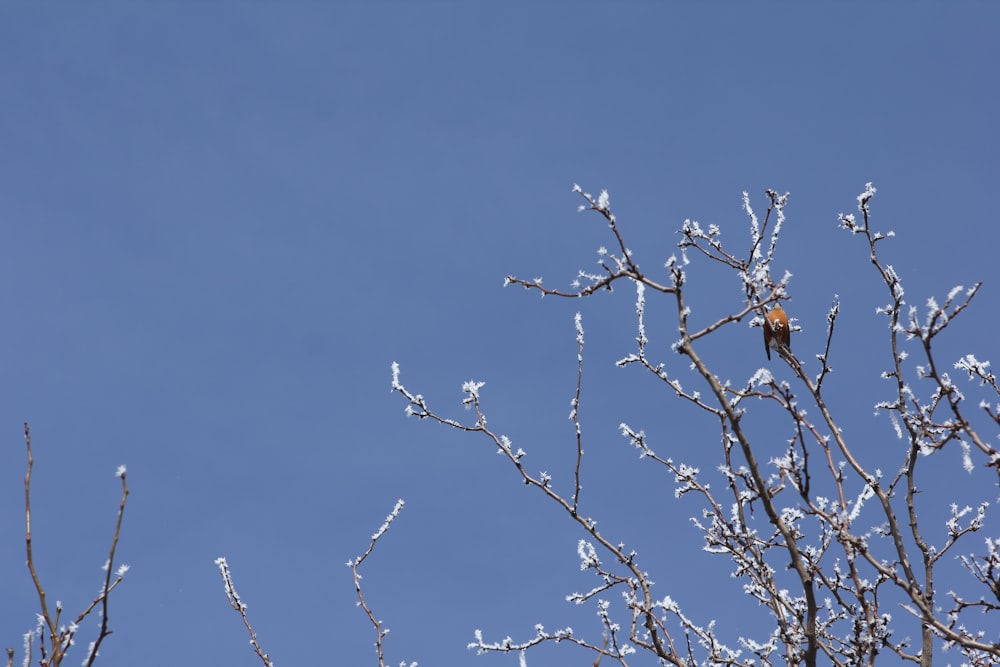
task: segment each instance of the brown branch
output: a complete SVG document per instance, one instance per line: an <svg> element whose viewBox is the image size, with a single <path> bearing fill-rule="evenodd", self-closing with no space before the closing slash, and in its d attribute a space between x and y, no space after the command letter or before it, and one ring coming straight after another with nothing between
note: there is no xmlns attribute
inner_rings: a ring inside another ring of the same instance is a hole
<svg viewBox="0 0 1000 667"><path fill-rule="evenodd" d="M767 491L767 486L748 436L743 430L740 417L727 399L725 390L695 350L687 329L687 307L684 302L682 290L678 289L675 294L682 338L678 350L689 357L699 373L708 383L739 445L764 508L770 522L782 536L791 562L790 566L797 574L807 605L805 626L802 631L806 638L805 663L808 667L815 667L818 648L816 629L817 604L813 577L801 552L795 532L786 524L773 500L773 495Z"/></svg>
<svg viewBox="0 0 1000 667"><path fill-rule="evenodd" d="M112 633L108 628L109 611L108 606L109 593L112 589L111 577L115 554L120 534L124 511L129 491L126 480L126 468L122 465L117 472L122 482L122 493L113 538L106 567L105 578L102 592L100 596L102 607L101 629L98 637L90 649L90 654L85 666L91 667L99 652L100 647L104 639ZM121 580L121 573L113 584L117 585ZM83 615L79 617L82 621Z"/></svg>
<svg viewBox="0 0 1000 667"><path fill-rule="evenodd" d="M48 649L43 634L39 638L40 663L48 667L56 667L61 664L74 640L77 629L81 623L98 605L102 606L102 617L98 637L91 644L84 665L92 667L104 638L110 635L108 601L110 594L121 582L128 566L120 566L112 582L113 565L117 546L120 537L124 511L129 491L125 479L125 466L120 466L116 473L122 480L122 494L108 559L104 565L105 573L101 591L67 628L60 630L60 620L63 610L61 604L57 603L55 618L50 614L45 591L35 565L31 519L31 478L34 463L29 423L25 422L24 427L27 457L27 469L25 477L25 509L27 565L37 592L41 609L39 631L48 628Z"/></svg>
<svg viewBox="0 0 1000 667"><path fill-rule="evenodd" d="M387 531L392 523L398 516L404 506L404 502L401 498L396 503L392 511L386 518L379 530L372 535L370 543L366 551L357 558L347 563L351 567L359 606L363 609L376 632L376 648L379 667L386 667L384 656L382 640L388 633L388 629L384 629L382 621L378 620L364 597L360 583L362 578L359 569L361 565L372 553L378 541Z"/></svg>
<svg viewBox="0 0 1000 667"><path fill-rule="evenodd" d="M577 329L578 361L576 389L572 404L572 420L574 424L576 437L576 461L574 469L575 481L575 489L573 495L573 513L577 512L580 500L581 487L580 474L583 453L582 438L582 432L579 415L583 373L583 356L584 334L582 326L582 317L578 312L575 319Z"/></svg>
<svg viewBox="0 0 1000 667"><path fill-rule="evenodd" d="M46 594L39 577L34 562L31 519L30 484L34 461L31 446L31 439L29 423L24 421L24 428L27 456L27 471L24 479L25 489L26 544L27 564L38 595L41 609L41 615L49 631L51 645L55 648L57 637L57 627L53 621L47 606Z"/></svg>
<svg viewBox="0 0 1000 667"><path fill-rule="evenodd" d="M634 553L626 554L623 546L614 544L597 529L597 522L578 513L573 504L565 499L552 488L550 477L543 473L538 479L529 474L522 464L523 451L514 449L509 439L488 429L481 405L478 391L482 384L474 382L466 383L464 389L467 395L463 402L473 410L476 418L474 423L470 426L439 415L430 409L423 397L412 393L399 382L399 366L394 363L392 389L402 394L409 402L408 413L419 418L428 418L436 422L462 431L482 433L516 469L524 484L539 490L550 500L558 505L601 546L615 557L617 561L631 572L641 597L631 603L634 612L641 616L643 626L649 634L649 641L634 633L631 639L636 644L653 651L659 657L672 664L682 665L682 660L671 647L670 635L663 637L658 629L659 621L654 612L657 606L650 590L650 584L642 570L635 561Z"/></svg>
<svg viewBox="0 0 1000 667"><path fill-rule="evenodd" d="M215 560L215 564L219 567L228 601L234 610L239 613L249 634L252 646L265 667L275 667L268 654L264 652L258 641L256 633L246 614L246 606L242 601L235 588L226 558L221 556Z"/></svg>

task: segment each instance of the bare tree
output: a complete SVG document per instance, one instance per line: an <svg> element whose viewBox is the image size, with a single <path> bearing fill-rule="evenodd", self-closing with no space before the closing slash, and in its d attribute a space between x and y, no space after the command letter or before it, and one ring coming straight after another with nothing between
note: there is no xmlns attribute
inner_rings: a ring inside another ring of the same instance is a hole
<svg viewBox="0 0 1000 667"><path fill-rule="evenodd" d="M62 615L63 607L60 601L55 602L54 610L49 604L47 593L36 567L33 546L31 495L31 482L34 463L30 430L27 421L24 425L27 461L27 469L24 480L27 565L39 599L38 623L36 628L24 635L24 665L31 663L36 643L39 654L38 663L41 667L56 667L60 665L75 641L81 622L96 610L100 617L100 628L96 639L90 643L82 664L86 667L93 665L103 642L112 632L109 627L109 595L121 582L128 569L128 565L120 565L116 570L113 566L127 498L129 491L126 481L126 466L119 466L115 473L122 483L122 495L107 560L103 567L104 575L99 594L67 625ZM8 667L12 666L15 653L13 648L7 648Z"/></svg>
<svg viewBox="0 0 1000 667"><path fill-rule="evenodd" d="M600 273L581 272L568 290L550 289L538 281L509 276L506 282L554 297L583 298L625 283L636 290L637 347L617 365L644 369L680 402L717 420L716 459L726 487L714 488L696 467L659 454L642 429L621 423L621 433L651 465L659 466L676 484L676 496L697 497L700 507L694 523L704 536L706 551L729 558L734 576L770 621L771 630L762 638L684 612L679 602L655 586L650 562L623 546L591 517L600 507L581 507L584 440L578 408L583 387L584 324L577 314L578 370L571 417L575 428L575 466L568 487L559 489L547 473L533 474L524 465L525 452L487 423L480 394L483 383L471 381L462 385L472 421L448 417L401 383L399 364L393 364L392 388L407 400L407 414L475 435L502 454L519 480L561 509L580 530L580 564L596 578L593 590L567 598L576 603L594 603L604 636L583 638L568 629L550 632L536 625L535 634L523 640L487 641L478 630L470 647L482 652L523 652L549 641L583 646L599 660L680 665L872 665L880 657L931 666L936 647L958 651L970 666L1000 665L1000 536L977 543L967 538L984 527L988 502L1000 476L1000 455L979 429L995 431L1000 422L999 388L988 364L968 354L953 362L935 355L934 343L967 307L981 286L952 289L942 305L931 299L923 316L906 303L898 273L878 255L882 242L893 236L872 230L869 205L876 191L869 183L858 199L859 215L840 215L841 227L859 238L888 300L879 313L887 319L888 366L883 375L892 381L892 395L875 407L889 418L900 442L894 473L886 474L869 460L861 444L847 437L824 391L840 306L836 296L828 312L825 346L815 354L820 368L811 375L789 345L788 330L765 329L765 335L795 379L783 382L762 368L737 387L723 381L702 355L705 338L745 320L752 326L782 325L774 306L791 299L788 273L776 280L771 274L788 196L767 190L767 212L761 223L744 192L744 208L749 220L749 244L740 250L724 246L718 227L684 221L678 254L666 259L665 270L647 271L628 248L605 191L596 198L574 187L585 203L579 208L598 213L609 226L614 250L601 250ZM739 284L745 296L743 306L699 329L690 327L686 265L697 258L714 266ZM952 500L922 485L945 448L958 448L979 505L953 505L945 520L931 524L920 512L948 506ZM687 360L655 359L647 345L645 314L649 294L675 310L679 336L672 349ZM746 414L766 404L777 406L788 435L783 454L767 459ZM973 408L946 371L948 365L965 372L985 396ZM942 577L976 589L971 596L936 589ZM688 372L709 388L704 394L680 381ZM613 589L624 596L624 610L608 602Z"/></svg>

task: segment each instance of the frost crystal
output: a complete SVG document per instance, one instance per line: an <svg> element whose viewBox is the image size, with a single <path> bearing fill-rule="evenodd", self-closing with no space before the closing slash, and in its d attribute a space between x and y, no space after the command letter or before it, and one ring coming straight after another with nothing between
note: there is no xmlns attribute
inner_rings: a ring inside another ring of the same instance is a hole
<svg viewBox="0 0 1000 667"><path fill-rule="evenodd" d="M597 201L597 206L601 209L606 211L609 207L610 202L608 190L603 189L600 194Z"/></svg>

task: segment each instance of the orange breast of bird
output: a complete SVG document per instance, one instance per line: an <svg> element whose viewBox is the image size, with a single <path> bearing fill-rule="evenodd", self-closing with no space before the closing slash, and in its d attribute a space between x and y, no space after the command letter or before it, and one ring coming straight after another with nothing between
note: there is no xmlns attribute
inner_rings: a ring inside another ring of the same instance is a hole
<svg viewBox="0 0 1000 667"><path fill-rule="evenodd" d="M790 350L790 332L787 315L781 307L776 305L772 310L767 313L766 320L763 327L765 348L769 361L771 348L778 350L782 346Z"/></svg>

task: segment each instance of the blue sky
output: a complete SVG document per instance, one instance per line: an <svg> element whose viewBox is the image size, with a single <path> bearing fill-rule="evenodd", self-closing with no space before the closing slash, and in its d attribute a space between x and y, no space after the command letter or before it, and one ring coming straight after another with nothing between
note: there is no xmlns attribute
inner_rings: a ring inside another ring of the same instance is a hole
<svg viewBox="0 0 1000 667"><path fill-rule="evenodd" d="M719 225L738 248L747 238L741 191L763 212L765 187L791 193L777 269L794 273L788 310L802 328L792 344L809 361L824 339L824 316L835 293L844 299L833 395L849 429L879 447L892 439L887 420L871 416L888 341L873 309L884 301L863 246L836 225L869 180L876 184L875 226L898 234L885 248L916 306L958 284L987 283L947 351L989 359L995 342L998 144L997 9L987 3L844 5L837 7L565 3L296 3L117 3L97 7L5 5L0 11L0 301L5 323L0 333L0 503L3 645L19 646L37 607L23 555L23 420L31 421L35 452L34 505L38 564L50 595L75 614L97 591L120 492L113 470L127 464L130 496L118 555L133 568L112 600L112 628L99 664L224 664L253 664L244 629L226 601L214 558L226 555L260 639L280 667L323 657L338 664L374 664L373 634L355 601L348 567L400 496L407 506L365 567L367 600L390 628L386 656L429 664L516 664L516 656L476 657L464 647L479 627L487 638L530 638L535 622L600 636L593 609L569 606L563 596L594 585L577 567L578 530L523 486L486 443L407 418L390 387L390 362L401 363L403 383L459 419L462 381L480 379L489 420L563 484L570 478L574 438L567 416L575 382L574 312L582 311L587 335L584 405L591 511L614 536L637 546L661 588L704 617L733 622L727 562L704 560L688 519L698 508L672 499L672 480L641 462L616 430L622 420L646 430L680 460L718 441L713 425L688 411L636 370L612 365L632 350L634 294L621 290L583 302L546 299L501 284L509 273L563 287L612 240L598 215L577 213L573 182L595 193L604 187L641 266L657 267L672 253L685 217ZM703 264L690 267L693 317L706 323L741 307L739 283ZM742 324L712 353L719 370L740 384L765 362L759 332ZM667 360L675 331L664 303L651 339ZM694 568L725 583L709 597ZM82 651L95 629L90 620L79 634ZM571 647L557 647L566 660L584 657Z"/></svg>

